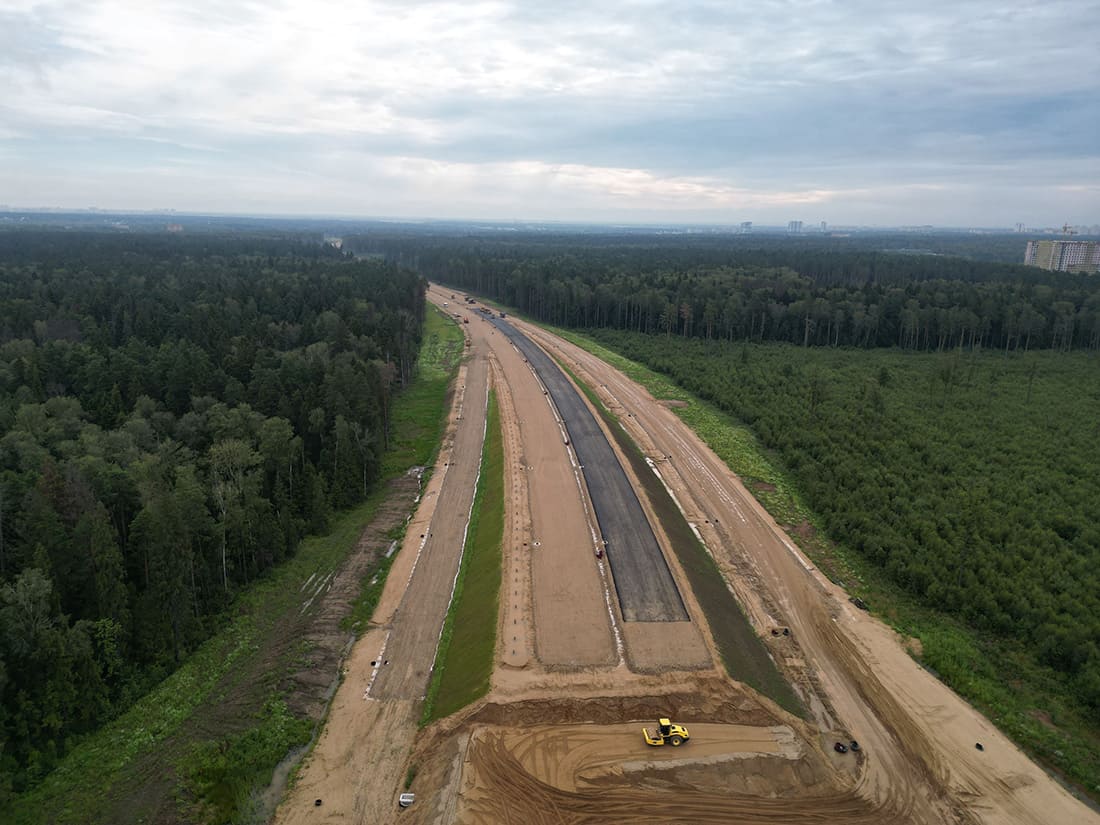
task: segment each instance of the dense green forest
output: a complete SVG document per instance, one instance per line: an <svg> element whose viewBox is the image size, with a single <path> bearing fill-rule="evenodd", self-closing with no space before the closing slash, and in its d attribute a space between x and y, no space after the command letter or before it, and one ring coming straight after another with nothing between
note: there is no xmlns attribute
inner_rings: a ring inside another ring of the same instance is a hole
<svg viewBox="0 0 1100 825"><path fill-rule="evenodd" d="M1022 265L935 254L899 254L901 238L870 236L858 239L791 239L740 237L622 236L577 238L572 236L503 238L499 235L429 236L376 233L348 240L355 248L415 267L429 278L499 300L545 322L573 328L603 327L689 338L791 342L819 346L895 347L935 351L958 347L987 347L1007 350L1100 348L1100 289L1094 276L1047 272ZM1015 239L1022 257L1023 240Z"/></svg>
<svg viewBox="0 0 1100 825"><path fill-rule="evenodd" d="M388 436L390 400L414 372L423 319L423 279L380 261L356 261L312 240L273 236L195 238L28 231L0 233L0 786L0 796L25 789L50 770L76 738L122 711L214 631L235 593L293 552L303 534L323 528L331 511L362 501L377 475Z"/></svg>
<svg viewBox="0 0 1100 825"><path fill-rule="evenodd" d="M1025 643L1039 662L1064 675L1079 700L1092 709L1094 722L1100 725L1100 532L1096 520L1100 491L1100 446L1096 429L1100 416L1100 372L1094 356L1034 354L1025 362L990 353L929 356L835 350L690 341L671 348L661 337L597 330L589 334L606 345L669 376L694 395L712 401L750 426L766 447L777 452L830 536L851 546L905 590L930 605L963 618L971 626Z"/></svg>

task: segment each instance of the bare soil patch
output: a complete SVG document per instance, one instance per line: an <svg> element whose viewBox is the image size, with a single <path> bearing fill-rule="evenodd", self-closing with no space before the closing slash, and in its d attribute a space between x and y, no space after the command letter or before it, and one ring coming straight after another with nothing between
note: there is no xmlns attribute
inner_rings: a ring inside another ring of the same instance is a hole
<svg viewBox="0 0 1100 825"><path fill-rule="evenodd" d="M1050 730L1058 730L1058 727L1054 723L1051 715L1046 711L1038 709L1029 710L1029 715L1034 718Z"/></svg>
<svg viewBox="0 0 1100 825"><path fill-rule="evenodd" d="M625 622L622 626L628 663L634 672L663 672L671 669L686 670L708 669L713 666L711 656L698 625L694 622Z"/></svg>
<svg viewBox="0 0 1100 825"><path fill-rule="evenodd" d="M806 541L812 541L816 539L817 535L816 528L808 521L804 520L796 525L788 527L789 532L792 532L800 538Z"/></svg>
<svg viewBox="0 0 1100 825"><path fill-rule="evenodd" d="M389 484L389 492L370 524L365 527L354 552L334 574L315 601L301 618L309 617L297 631L282 637L283 646L298 642L302 652L295 662L297 667L287 678L282 686L287 696L288 706L296 713L318 721L322 717L339 677L339 666L355 637L340 627L360 591L362 579L374 561L390 549L393 533L405 523L420 491L421 468L416 468ZM307 587L303 592L304 597L310 591Z"/></svg>
<svg viewBox="0 0 1100 825"><path fill-rule="evenodd" d="M292 825L330 821L345 822L385 822L401 786L402 764L415 735L420 702L414 700L371 701L363 698L372 672L371 662L376 661L384 641L385 632L376 628L359 640L347 662L347 674L330 707L329 720L310 754L304 760L293 788L280 805L274 822Z"/></svg>
<svg viewBox="0 0 1100 825"><path fill-rule="evenodd" d="M705 692L676 692L660 695L549 698L500 704L490 702L448 725L428 732L418 744L413 759L420 759L418 781L425 803L409 821L429 823L440 810L451 809L459 823L655 821L698 822L759 821L738 818L739 813L774 804L768 800L816 797L831 800L852 795L853 780L832 770L825 754L805 738L799 722L783 723L744 693L720 680L706 677L698 682ZM664 714L688 726L693 738L679 748L646 746L640 728ZM432 791L438 787L456 795L456 802L446 802Z"/></svg>

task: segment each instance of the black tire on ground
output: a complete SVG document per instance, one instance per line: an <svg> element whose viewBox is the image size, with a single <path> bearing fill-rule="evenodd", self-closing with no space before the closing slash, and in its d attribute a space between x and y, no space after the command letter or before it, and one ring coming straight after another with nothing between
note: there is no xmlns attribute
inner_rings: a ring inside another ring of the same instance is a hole
<svg viewBox="0 0 1100 825"><path fill-rule="evenodd" d="M670 744L674 746L678 746L682 744L683 740L679 735L675 735L670 738Z"/></svg>

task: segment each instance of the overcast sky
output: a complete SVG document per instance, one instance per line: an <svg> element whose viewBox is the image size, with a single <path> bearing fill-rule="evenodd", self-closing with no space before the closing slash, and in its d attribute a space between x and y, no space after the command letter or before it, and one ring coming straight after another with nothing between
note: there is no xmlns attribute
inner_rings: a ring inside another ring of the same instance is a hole
<svg viewBox="0 0 1100 825"><path fill-rule="evenodd" d="M261 213L651 222L784 223L986 225L1100 224L1100 1L1025 3L991 0L675 2L369 2L194 0L0 0L0 204Z"/></svg>

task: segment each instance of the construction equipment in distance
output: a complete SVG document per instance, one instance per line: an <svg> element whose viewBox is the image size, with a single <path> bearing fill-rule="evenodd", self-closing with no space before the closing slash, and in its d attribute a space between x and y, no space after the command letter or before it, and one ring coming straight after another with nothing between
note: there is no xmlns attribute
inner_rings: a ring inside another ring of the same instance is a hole
<svg viewBox="0 0 1100 825"><path fill-rule="evenodd" d="M681 725L672 723L669 718L660 718L658 722L658 727L651 732L647 727L642 728L646 743L651 746L661 746L667 743L677 747L691 738L688 729Z"/></svg>

